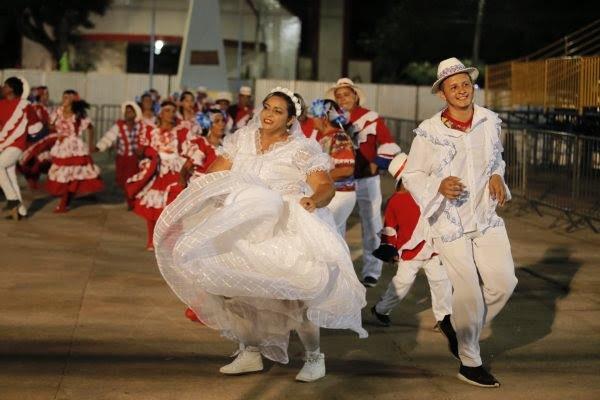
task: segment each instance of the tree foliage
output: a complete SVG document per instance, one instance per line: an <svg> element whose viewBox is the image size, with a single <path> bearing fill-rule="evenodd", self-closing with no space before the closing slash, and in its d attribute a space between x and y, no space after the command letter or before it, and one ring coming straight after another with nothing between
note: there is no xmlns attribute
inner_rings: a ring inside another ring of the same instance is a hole
<svg viewBox="0 0 600 400"><path fill-rule="evenodd" d="M44 46L50 53L57 64L67 50L69 45L77 42L80 35L79 28L93 28L94 26L90 18L92 14L104 15L110 4L110 0L60 0L56 1L38 0L21 0L14 2L3 2L2 7L4 12L13 15L19 30L24 36Z"/></svg>

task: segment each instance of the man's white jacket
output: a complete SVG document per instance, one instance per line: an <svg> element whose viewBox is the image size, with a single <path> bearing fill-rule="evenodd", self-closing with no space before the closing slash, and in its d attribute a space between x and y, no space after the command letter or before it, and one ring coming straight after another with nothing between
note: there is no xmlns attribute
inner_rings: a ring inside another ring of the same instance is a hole
<svg viewBox="0 0 600 400"><path fill-rule="evenodd" d="M497 200L491 198L489 192L489 178L495 174L504 177L505 163L502 159L503 148L500 139L501 121L497 114L485 108L475 105L471 131L465 133L448 128L441 120L441 112L422 122L415 131L416 135L413 141L402 181L420 207L422 217L428 220L429 228L426 236L428 240L439 237L443 242L449 242L457 239L472 228L465 231L461 218L466 209L458 210L462 200L447 200L438 191L441 181L448 176L456 176L456 171L468 170L466 163L482 166L484 170L466 175L474 179L460 178L470 191L470 208L476 231L483 233L491 227L503 225L503 221L496 213ZM481 145L475 152L470 146L464 146L465 135L479 138ZM510 197L510 193L506 187L507 201ZM457 156L457 152L469 153Z"/></svg>

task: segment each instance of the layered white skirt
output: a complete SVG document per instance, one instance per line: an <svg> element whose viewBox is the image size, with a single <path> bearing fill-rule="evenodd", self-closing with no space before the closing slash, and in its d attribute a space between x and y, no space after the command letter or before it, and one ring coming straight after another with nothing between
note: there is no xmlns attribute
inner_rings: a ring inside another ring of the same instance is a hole
<svg viewBox="0 0 600 400"><path fill-rule="evenodd" d="M265 357L284 364L288 361L287 350L290 331L295 329L306 319L320 327L338 329L352 329L362 338L368 335L361 325L361 310L366 304L364 288L357 279L347 245L334 228L317 215L327 210L309 213L299 205L300 195L283 195L271 189L257 177L227 171L209 174L195 180L163 211L156 225L154 240L159 269L169 285L179 298L191 308L205 325L220 331L223 336L245 344L258 346Z"/></svg>

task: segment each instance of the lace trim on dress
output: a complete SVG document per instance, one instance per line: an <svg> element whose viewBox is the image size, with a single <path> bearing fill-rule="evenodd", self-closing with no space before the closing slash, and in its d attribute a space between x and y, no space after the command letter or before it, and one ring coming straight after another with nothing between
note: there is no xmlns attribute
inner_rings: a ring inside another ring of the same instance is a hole
<svg viewBox="0 0 600 400"><path fill-rule="evenodd" d="M256 154L260 155L264 155L278 148L283 146L288 143L293 139L293 135L289 134L288 135L285 140L275 142L271 144L268 148L263 151L262 148L261 131L257 130L255 134L255 138Z"/></svg>

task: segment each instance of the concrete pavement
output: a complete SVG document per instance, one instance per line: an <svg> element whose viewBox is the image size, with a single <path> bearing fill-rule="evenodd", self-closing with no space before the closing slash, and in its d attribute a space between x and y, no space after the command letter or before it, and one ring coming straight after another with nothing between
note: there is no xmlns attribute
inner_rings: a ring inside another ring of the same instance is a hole
<svg viewBox="0 0 600 400"><path fill-rule="evenodd" d="M113 190L100 196L101 203L79 199L70 213L58 216L51 212L57 200L47 202L40 193L34 197L34 214L24 222L0 221L0 399L145 399L462 399L600 399L600 251L600 236L585 230L566 235L560 228L548 229L553 220L520 213L516 204L504 210L520 283L510 303L485 332L482 348L484 357L504 386L498 389L478 389L460 382L455 377L459 364L448 355L444 338L432 329L435 322L431 312L428 288L424 276L420 276L410 294L392 315L393 325L387 329L376 325L368 311L395 271L387 265L382 284L368 291L369 306L363 310L364 324L371 337L361 341L351 332L322 330L322 350L326 353L327 378L312 384L295 383L294 377L301 365L302 348L296 336L291 341L289 366L268 364L266 372L236 378L220 375L217 368L229 362L235 346L207 328L184 318L184 307L161 279L152 254L145 251L145 222L127 210ZM360 255L360 227L353 216L348 237L354 255Z"/></svg>

